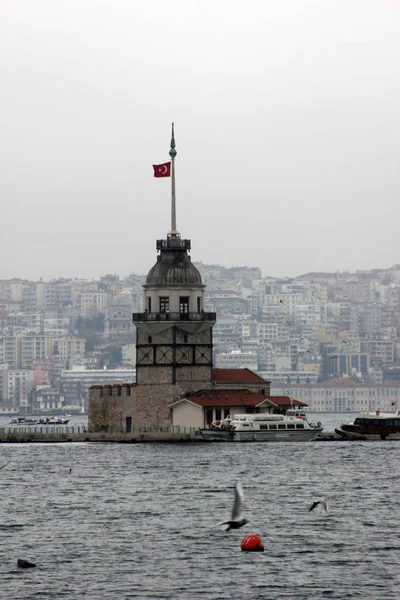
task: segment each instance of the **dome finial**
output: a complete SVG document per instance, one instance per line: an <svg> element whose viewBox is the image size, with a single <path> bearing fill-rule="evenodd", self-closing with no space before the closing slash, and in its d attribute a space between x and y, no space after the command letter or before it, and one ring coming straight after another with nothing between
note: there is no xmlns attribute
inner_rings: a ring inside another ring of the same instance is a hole
<svg viewBox="0 0 400 600"><path fill-rule="evenodd" d="M177 153L175 147L174 127L174 123L172 123L172 134L170 146L171 168L171 230L169 234L174 237L180 237L176 227L176 205L175 182L175 158Z"/></svg>
<svg viewBox="0 0 400 600"><path fill-rule="evenodd" d="M170 150L169 154L172 159L176 157L177 153L175 147L174 128L174 123L172 123L172 133L170 146Z"/></svg>

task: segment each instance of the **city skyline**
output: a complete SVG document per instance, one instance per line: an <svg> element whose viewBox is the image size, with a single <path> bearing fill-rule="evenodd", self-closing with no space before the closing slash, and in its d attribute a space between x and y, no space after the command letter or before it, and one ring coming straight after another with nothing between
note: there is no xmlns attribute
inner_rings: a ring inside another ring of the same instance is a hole
<svg viewBox="0 0 400 600"><path fill-rule="evenodd" d="M177 226L183 237L192 239L192 261L210 264L259 266L266 277L295 277L311 271L331 272L389 267L399 262L400 241L397 234L399 177L399 91L398 64L400 45L397 29L398 5L388 2L378 4L352 0L343 5L291 0L283 4L251 0L245 7L239 2L204 3L177 0L173 8L158 0L144 4L119 0L111 7L90 1L17 3L5 0L0 10L6 33L2 40L3 58L0 73L4 121L2 127L2 208L6 219L0 244L0 278L52 279L56 277L98 278L106 273L146 273L155 261L155 239L163 238L170 227L170 181L153 179L152 164L168 160L171 121L176 121L177 165Z"/></svg>

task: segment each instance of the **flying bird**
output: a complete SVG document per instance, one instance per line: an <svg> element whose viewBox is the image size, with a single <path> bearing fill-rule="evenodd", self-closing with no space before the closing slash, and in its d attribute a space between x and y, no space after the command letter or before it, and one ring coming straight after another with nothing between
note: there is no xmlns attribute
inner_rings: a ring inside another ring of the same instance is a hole
<svg viewBox="0 0 400 600"><path fill-rule="evenodd" d="M315 509L318 505L321 505L325 510L326 513L327 511L327 502L325 501L315 501L309 509L309 513L310 512Z"/></svg>
<svg viewBox="0 0 400 600"><path fill-rule="evenodd" d="M281 298L279 302L283 304L283 300Z"/></svg>
<svg viewBox="0 0 400 600"><path fill-rule="evenodd" d="M342 343L347 344L347 341L343 340L341 340Z"/></svg>
<svg viewBox="0 0 400 600"><path fill-rule="evenodd" d="M226 531L233 529L238 529L245 525L249 521L241 516L243 507L244 499L243 491L240 483L238 482L235 487L235 491L234 504L232 510L231 520L222 523L222 525L228 525Z"/></svg>

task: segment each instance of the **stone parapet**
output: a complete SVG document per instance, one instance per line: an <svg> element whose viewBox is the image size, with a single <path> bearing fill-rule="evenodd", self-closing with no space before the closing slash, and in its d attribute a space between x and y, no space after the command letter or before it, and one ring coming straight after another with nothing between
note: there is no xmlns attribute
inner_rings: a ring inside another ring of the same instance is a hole
<svg viewBox="0 0 400 600"><path fill-rule="evenodd" d="M48 432L44 433L29 431L4 431L4 427L0 432L0 443L59 443L94 442L117 443L134 443L177 442L200 441L195 436L196 428L184 427L171 427L166 429L148 428L135 428L131 433L118 433L100 432L92 433Z"/></svg>

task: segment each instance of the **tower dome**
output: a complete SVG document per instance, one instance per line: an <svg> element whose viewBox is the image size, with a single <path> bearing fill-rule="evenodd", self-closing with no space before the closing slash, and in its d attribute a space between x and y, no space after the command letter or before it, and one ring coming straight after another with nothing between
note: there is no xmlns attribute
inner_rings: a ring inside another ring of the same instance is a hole
<svg viewBox="0 0 400 600"><path fill-rule="evenodd" d="M146 282L146 286L185 286L202 285L202 281L200 273L196 267L192 264L190 257L187 252L190 248L190 240L182 240L177 237L170 237L166 240L157 240L157 249L160 253L157 258L156 264L152 267L147 276Z"/></svg>

